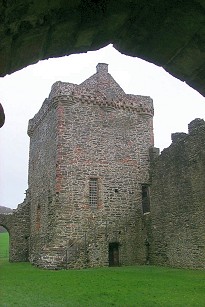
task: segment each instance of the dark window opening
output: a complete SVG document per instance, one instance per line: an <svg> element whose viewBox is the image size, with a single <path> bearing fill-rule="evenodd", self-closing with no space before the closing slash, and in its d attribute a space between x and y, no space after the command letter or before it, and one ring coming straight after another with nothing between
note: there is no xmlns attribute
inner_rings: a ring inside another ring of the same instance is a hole
<svg viewBox="0 0 205 307"><path fill-rule="evenodd" d="M149 186L147 185L142 185L142 206L143 214L146 213L150 212L150 203L149 190Z"/></svg>
<svg viewBox="0 0 205 307"><path fill-rule="evenodd" d="M91 207L96 207L98 204L98 179L96 178L90 178L89 185L89 202Z"/></svg>
<svg viewBox="0 0 205 307"><path fill-rule="evenodd" d="M119 243L117 242L113 242L115 243L109 243L109 266L119 266Z"/></svg>

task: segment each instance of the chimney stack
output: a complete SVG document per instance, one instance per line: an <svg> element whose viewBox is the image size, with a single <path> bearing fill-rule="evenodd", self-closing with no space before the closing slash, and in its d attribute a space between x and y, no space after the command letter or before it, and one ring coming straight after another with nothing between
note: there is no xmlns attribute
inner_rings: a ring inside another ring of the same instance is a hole
<svg viewBox="0 0 205 307"><path fill-rule="evenodd" d="M96 67L97 74L98 73L108 73L108 64L104 63L98 63Z"/></svg>

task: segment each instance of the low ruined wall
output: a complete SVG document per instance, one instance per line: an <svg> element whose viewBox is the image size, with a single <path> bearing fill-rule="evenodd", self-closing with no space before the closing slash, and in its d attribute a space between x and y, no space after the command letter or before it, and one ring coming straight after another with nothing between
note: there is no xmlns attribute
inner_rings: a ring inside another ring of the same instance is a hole
<svg viewBox="0 0 205 307"><path fill-rule="evenodd" d="M159 157L154 160L152 167L151 206L151 219L148 224L150 248L150 262L154 264L168 265L176 267L188 267L205 268L205 226L204 222L205 184L205 121L197 119L189 123L189 134L182 133L172 134L172 145L163 151Z"/></svg>

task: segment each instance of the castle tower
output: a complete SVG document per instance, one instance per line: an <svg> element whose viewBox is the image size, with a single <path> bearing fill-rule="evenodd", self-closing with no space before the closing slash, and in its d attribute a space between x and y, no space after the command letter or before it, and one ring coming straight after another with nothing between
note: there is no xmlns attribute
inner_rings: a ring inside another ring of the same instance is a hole
<svg viewBox="0 0 205 307"><path fill-rule="evenodd" d="M108 72L108 64L98 63L96 73L79 85L69 83L57 82L53 85L48 99L45 100L40 110L29 123L28 132L30 139L29 178L29 190L31 209L30 261L39 266L49 268L77 268L123 264L128 265L137 263L141 264L146 262L146 250L145 239L146 235L143 230L143 224L142 193L146 194L149 181L149 149L153 144L153 130L152 126L153 112L153 103L150 97L131 95L126 94Z"/></svg>

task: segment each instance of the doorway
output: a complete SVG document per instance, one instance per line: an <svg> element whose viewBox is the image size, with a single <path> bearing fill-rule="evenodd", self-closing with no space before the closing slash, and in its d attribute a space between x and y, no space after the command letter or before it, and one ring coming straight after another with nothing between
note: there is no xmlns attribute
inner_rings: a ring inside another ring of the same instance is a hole
<svg viewBox="0 0 205 307"><path fill-rule="evenodd" d="M9 258L9 234L7 230L7 229L0 225L0 260L8 260Z"/></svg>
<svg viewBox="0 0 205 307"><path fill-rule="evenodd" d="M109 266L119 266L119 243L117 242L113 242L115 243L109 243Z"/></svg>

